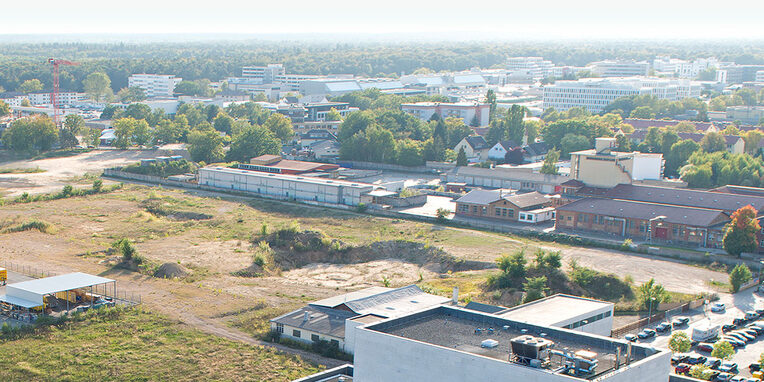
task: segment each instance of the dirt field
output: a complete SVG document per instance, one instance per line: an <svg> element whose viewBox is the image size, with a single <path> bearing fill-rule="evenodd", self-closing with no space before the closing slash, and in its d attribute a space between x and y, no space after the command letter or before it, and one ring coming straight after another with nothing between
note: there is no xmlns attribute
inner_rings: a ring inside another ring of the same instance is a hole
<svg viewBox="0 0 764 382"><path fill-rule="evenodd" d="M403 220L378 218L346 212L271 201L226 197L211 192L200 193L127 185L124 189L111 193L33 203L7 205L0 208L0 220L13 219L20 221L35 219L53 224L53 234L33 230L0 235L0 259L58 272L83 271L117 279L120 290L141 294L145 306L215 335L255 344L263 344L249 335L267 329L267 319L314 300L367 286L382 286L384 277L393 286L438 280L449 275L436 273L428 268L394 259L385 259L350 265L316 264L265 277L238 277L231 274L250 265L263 227L268 231L295 224L302 228L321 231L327 236L347 243L360 245L382 240L412 240L443 248L448 253L467 259L492 263L498 256L524 246L532 247L540 244L499 234L443 227ZM567 248L562 251L565 258L577 258L580 264L603 271L632 275L638 283L652 277L669 289L689 293L701 291L707 279L724 280L727 275L692 266L597 249ZM128 238L135 242L139 254L156 264L169 262L179 263L192 272L186 280L159 279L113 266L115 258L103 253L118 238ZM209 218L183 219L158 216L148 213L141 203L148 199L161 200L168 209L209 215ZM339 362L304 353L307 358L330 366ZM471 296L479 297L480 290L473 290ZM476 278L485 273L474 273Z"/></svg>
<svg viewBox="0 0 764 382"><path fill-rule="evenodd" d="M0 163L0 168L14 169L19 168L39 168L45 172L26 174L0 174L0 192L7 197L14 197L26 192L32 194L58 192L65 184L92 183L91 179L83 177L87 174L98 174L106 168L133 163L142 159L158 157L157 151L151 150L95 150L74 156L34 160L24 160L5 162Z"/></svg>

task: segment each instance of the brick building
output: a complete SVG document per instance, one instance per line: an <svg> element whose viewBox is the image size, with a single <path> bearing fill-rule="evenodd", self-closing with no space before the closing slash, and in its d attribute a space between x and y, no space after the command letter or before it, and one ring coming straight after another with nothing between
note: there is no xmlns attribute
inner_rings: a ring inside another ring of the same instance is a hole
<svg viewBox="0 0 764 382"><path fill-rule="evenodd" d="M456 216L484 218L532 223L536 223L553 219L554 217L553 199L535 191L523 194L514 194L508 190L483 190L477 189L456 200Z"/></svg>

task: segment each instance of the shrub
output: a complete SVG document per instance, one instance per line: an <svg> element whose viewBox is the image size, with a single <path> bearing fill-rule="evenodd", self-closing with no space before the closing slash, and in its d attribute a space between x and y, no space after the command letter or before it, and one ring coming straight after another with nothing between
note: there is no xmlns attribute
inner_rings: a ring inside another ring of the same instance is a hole
<svg viewBox="0 0 764 382"><path fill-rule="evenodd" d="M93 183L92 189L94 193L99 193L102 191L103 187L103 181L100 179L96 179Z"/></svg>
<svg viewBox="0 0 764 382"><path fill-rule="evenodd" d="M729 278L733 293L737 293L742 285L748 282L752 279L752 274L749 268L744 264L738 264L730 273Z"/></svg>

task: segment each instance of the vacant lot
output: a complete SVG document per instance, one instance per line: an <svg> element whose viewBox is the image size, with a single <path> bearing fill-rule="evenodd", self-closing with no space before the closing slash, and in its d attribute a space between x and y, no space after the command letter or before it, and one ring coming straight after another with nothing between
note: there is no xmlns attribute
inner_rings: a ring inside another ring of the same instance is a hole
<svg viewBox="0 0 764 382"><path fill-rule="evenodd" d="M85 381L102 380L137 381L156 380L190 381L207 380L234 381L287 381L316 372L318 368L293 356L216 337L182 325L153 313L136 310L126 311L101 311L99 316L88 313L83 321L43 330L19 338L0 342L0 377L4 380L46 381L53 380Z"/></svg>
<svg viewBox="0 0 764 382"><path fill-rule="evenodd" d="M48 225L45 231L34 229L0 234L0 252L3 260L40 267L56 272L83 271L117 279L120 290L142 294L143 306L212 334L255 344L262 343L251 337L268 331L267 320L313 300L368 286L420 284L444 295L450 295L450 285L462 285L463 296L474 300L491 302L493 298L476 287L492 271L447 272L434 264L411 263L393 255L358 264L312 264L289 270L263 272L262 277L241 277L239 271L252 266L260 242L269 234L284 227L315 231L347 245L362 246L380 241L408 240L439 248L456 257L492 265L497 257L527 246L530 255L537 246L558 247L501 234L450 228L409 221L374 217L329 209L257 199L239 198L208 192L191 192L126 184L123 189L110 193L0 207L0 221L22 226L26 223L40 221ZM573 258L581 265L623 276L630 274L638 284L652 277L672 290L691 293L705 290L708 279L724 280L727 275L697 267L610 251L582 248L563 248L564 263ZM127 238L135 242L139 254L147 259L151 267L166 263L181 264L190 274L182 279L161 279L152 277L150 271L136 272L118 267L119 257L106 251L116 239ZM315 362L333 364L329 360L308 354L302 355Z"/></svg>

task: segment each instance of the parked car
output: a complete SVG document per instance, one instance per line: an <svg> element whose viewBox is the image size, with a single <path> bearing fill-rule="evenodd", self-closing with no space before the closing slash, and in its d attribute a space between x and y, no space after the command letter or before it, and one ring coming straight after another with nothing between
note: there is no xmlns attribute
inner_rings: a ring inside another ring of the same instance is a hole
<svg viewBox="0 0 764 382"><path fill-rule="evenodd" d="M656 332L654 330L646 328L637 334L637 337L640 339L647 339L655 336L656 334Z"/></svg>
<svg viewBox="0 0 764 382"><path fill-rule="evenodd" d="M670 322L663 322L656 326L655 330L660 333L666 332L671 330L672 326Z"/></svg>
<svg viewBox="0 0 764 382"><path fill-rule="evenodd" d="M764 315L764 309L755 309L754 311L760 316Z"/></svg>
<svg viewBox="0 0 764 382"><path fill-rule="evenodd" d="M706 362L708 358L704 356L699 354L690 354L685 362L688 364L693 365L702 364Z"/></svg>
<svg viewBox="0 0 764 382"><path fill-rule="evenodd" d="M743 328L745 329L741 329L738 331L749 335L750 335L755 338L760 334L759 331L756 330L751 328Z"/></svg>
<svg viewBox="0 0 764 382"><path fill-rule="evenodd" d="M678 374L683 374L688 373L691 367L691 365L684 363L679 363L675 368L675 373Z"/></svg>
<svg viewBox="0 0 764 382"><path fill-rule="evenodd" d="M757 319L761 316L760 315L754 311L746 311L745 314L744 318L749 321Z"/></svg>
<svg viewBox="0 0 764 382"><path fill-rule="evenodd" d="M749 342L748 338L740 333L736 331L734 332L730 332L725 335L727 336L736 339L739 341L746 343Z"/></svg>
<svg viewBox="0 0 764 382"><path fill-rule="evenodd" d="M750 324L746 326L746 327L747 330L751 330L755 332L757 336L764 334L764 327L754 324Z"/></svg>
<svg viewBox="0 0 764 382"><path fill-rule="evenodd" d="M726 373L731 373L737 371L738 367L737 363L736 363L729 361L724 361L718 368L719 371Z"/></svg>
<svg viewBox="0 0 764 382"><path fill-rule="evenodd" d="M720 366L722 361L718 358L708 357L704 365L710 368L711 369L716 369Z"/></svg>
<svg viewBox="0 0 764 382"><path fill-rule="evenodd" d="M750 371L752 373L756 371L760 371L761 369L761 367L760 363L756 362L752 363L748 367Z"/></svg>
<svg viewBox="0 0 764 382"><path fill-rule="evenodd" d="M747 320L744 318L735 318L734 320L733 318L733 323L736 327L738 326L742 326L746 324Z"/></svg>
<svg viewBox="0 0 764 382"><path fill-rule="evenodd" d="M734 376L734 375L730 373L725 373L723 372L719 374L713 379L713 381L718 382L729 382Z"/></svg>
<svg viewBox="0 0 764 382"><path fill-rule="evenodd" d="M736 325L732 324L726 324L722 326L722 331L725 332L729 331L734 330L736 329Z"/></svg>
<svg viewBox="0 0 764 382"><path fill-rule="evenodd" d="M678 318L674 318L671 322L674 327L683 326L688 324L690 320L689 319L688 317L676 317Z"/></svg>
<svg viewBox="0 0 764 382"><path fill-rule="evenodd" d="M741 330L737 330L739 331L732 332L731 334L735 334L741 336L745 339L745 342L750 342L754 340L755 340L756 336L752 335L749 334Z"/></svg>
<svg viewBox="0 0 764 382"><path fill-rule="evenodd" d="M636 342L638 338L636 335L632 334L628 334L624 336L624 339L631 342Z"/></svg>
<svg viewBox="0 0 764 382"><path fill-rule="evenodd" d="M717 313L724 312L726 308L726 307L724 303L714 303L713 305L712 303L710 310L713 312Z"/></svg>
<svg viewBox="0 0 764 382"><path fill-rule="evenodd" d="M687 354L680 353L676 353L672 355L671 360L671 364L674 365L680 364L682 363L686 363L688 356Z"/></svg>
<svg viewBox="0 0 764 382"><path fill-rule="evenodd" d="M731 380L730 378L730 382L747 382L747 380L748 378L741 376L734 376Z"/></svg>
<svg viewBox="0 0 764 382"><path fill-rule="evenodd" d="M746 344L746 343L737 339L733 338L730 337L723 340L731 344L735 349L744 347Z"/></svg>
<svg viewBox="0 0 764 382"><path fill-rule="evenodd" d="M710 353L713 349L713 345L709 343L701 343L696 346L697 350Z"/></svg>

